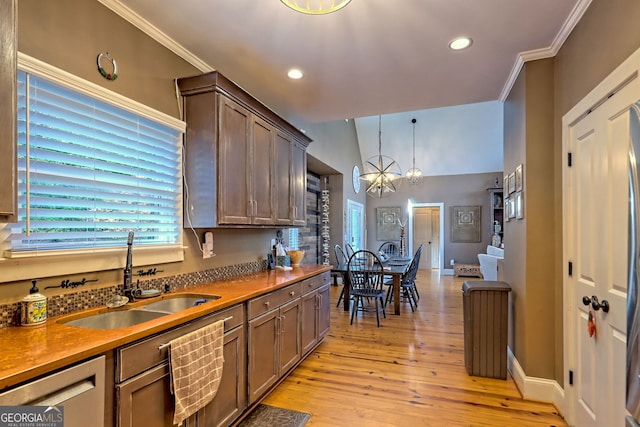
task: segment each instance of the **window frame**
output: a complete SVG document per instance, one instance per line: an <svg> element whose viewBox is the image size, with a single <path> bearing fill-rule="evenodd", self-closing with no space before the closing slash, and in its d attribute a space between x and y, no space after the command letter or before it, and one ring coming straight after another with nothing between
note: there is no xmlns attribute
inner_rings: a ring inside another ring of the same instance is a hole
<svg viewBox="0 0 640 427"><path fill-rule="evenodd" d="M118 268L124 266L124 255L126 251L126 240L121 247L114 247L41 251L11 252L5 241L9 234L9 224L0 224L0 241L3 264L9 268L3 269L4 281L27 279L32 276L26 267L30 264L40 265L44 258L61 263L45 275L80 273ZM18 69L45 79L101 101L106 102L179 131L184 135L187 123L96 84L88 81L22 53L18 52ZM136 265L152 265L184 260L184 227L182 215L178 214L179 239L177 243L170 245L134 246L134 253L138 254ZM176 194L179 212L183 211L182 185ZM178 169L182 170L184 160L182 156Z"/></svg>

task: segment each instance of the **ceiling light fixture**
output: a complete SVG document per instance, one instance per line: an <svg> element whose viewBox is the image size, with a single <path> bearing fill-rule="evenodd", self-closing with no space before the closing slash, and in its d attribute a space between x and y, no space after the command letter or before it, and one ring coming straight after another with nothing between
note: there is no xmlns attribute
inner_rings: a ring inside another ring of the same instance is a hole
<svg viewBox="0 0 640 427"><path fill-rule="evenodd" d="M417 185L422 181L423 175L421 170L415 167L415 126L417 121L414 117L412 120L413 128L413 161L412 168L408 170L406 174L406 178L411 185Z"/></svg>
<svg viewBox="0 0 640 427"><path fill-rule="evenodd" d="M395 192L397 188L394 182L397 178L401 177L402 173L397 162L390 157L381 155L382 140L381 135L381 116L379 116L378 149L378 155L371 157L365 161L363 165L364 173L360 175L360 178L367 182L367 187L366 191L368 195L380 198L390 193Z"/></svg>
<svg viewBox="0 0 640 427"><path fill-rule="evenodd" d="M300 69L294 68L293 68L288 71L287 76L292 79L300 79L303 77L303 73Z"/></svg>
<svg viewBox="0 0 640 427"><path fill-rule="evenodd" d="M472 39L467 37L459 37L449 42L449 47L453 50L462 50L467 48L471 46L472 42Z"/></svg>
<svg viewBox="0 0 640 427"><path fill-rule="evenodd" d="M281 0L281 2L290 8L298 12L311 15L322 15L334 12L346 6L351 0Z"/></svg>

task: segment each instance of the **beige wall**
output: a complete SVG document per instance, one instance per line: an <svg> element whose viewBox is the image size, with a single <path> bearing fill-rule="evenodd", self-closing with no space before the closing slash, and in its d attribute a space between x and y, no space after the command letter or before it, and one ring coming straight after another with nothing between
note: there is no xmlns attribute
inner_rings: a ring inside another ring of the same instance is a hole
<svg viewBox="0 0 640 427"><path fill-rule="evenodd" d="M502 179L502 171L493 173L435 176L425 177L422 183L416 186L411 186L403 181L398 191L382 198L367 197L366 211L367 233L366 247L371 250L377 250L382 241L376 239L376 207L401 207L404 221L407 217L407 203L410 198L413 203L444 203L443 217L444 221L444 269L450 269L449 261L453 259L461 263L478 263L477 253L486 253L486 246L491 242L491 231L489 219L490 198L486 189L493 186L496 178ZM481 242L475 243L451 243L451 235L450 210L452 206L467 206L470 205L481 205L482 229Z"/></svg>
<svg viewBox="0 0 640 427"><path fill-rule="evenodd" d="M640 47L640 33L636 30L640 17L640 3L626 0L594 0L555 58L526 64L505 105L505 171L523 158L525 162L526 219L522 223L510 224L505 229L507 246L512 238L519 238L517 254L509 250L505 253L505 280L514 282L512 344L517 359L528 376L550 378L564 385L563 348L563 278L567 271L562 262L562 168L566 161L566 153L562 153L561 119L563 115L634 51ZM531 271L542 270L554 271L550 277ZM549 104L548 91L553 92L553 109ZM554 142L551 148L545 143L549 138ZM534 182L537 188L535 196L532 186ZM553 80L549 79L549 72L553 72ZM549 111L554 113L549 123ZM537 200L538 206L531 204Z"/></svg>
<svg viewBox="0 0 640 427"><path fill-rule="evenodd" d="M506 281L512 288L510 299L511 303L509 333L509 346L526 372L526 312L527 299L526 274L526 227L524 222L529 218L527 211L529 203L525 192L525 220L505 222L504 229L505 254L504 267L502 271L502 280ZM526 161L526 66L520 74L505 102L504 109L504 174L510 174L518 164L523 164L525 175L524 187L526 191L530 179L535 179L537 172L532 174Z"/></svg>
<svg viewBox="0 0 640 427"><path fill-rule="evenodd" d="M512 173L518 165L523 164L523 184L524 218L505 223L505 263L503 279L512 286L512 303L510 348L527 374L534 377L551 378L555 376L555 335L545 333L556 328L556 319L562 319L562 312L557 312L550 302L554 293L553 270L555 260L553 234L553 134L553 59L527 62L505 104L505 173ZM544 353L538 350L544 348Z"/></svg>
<svg viewBox="0 0 640 427"><path fill-rule="evenodd" d="M175 117L179 117L174 82L175 78L198 74L198 70L118 16L95 0L58 0L54 1L20 0L18 14L18 51L62 69L75 75ZM185 230L185 261L157 266L164 271L158 276L170 276L263 259L269 248L270 239L275 237L276 229L214 230L214 252L218 255L204 261L199 250L196 235L202 240L205 229ZM337 122L318 126L309 132L315 140L312 145L324 146L329 145L330 149L320 149L316 157L350 178L350 166L360 159L353 128ZM3 282L0 274L0 301L10 302L23 297L30 286L30 281ZM98 54L108 52L117 60L119 78L113 82L105 79L97 72L96 59ZM83 289L121 283L123 272L119 269L84 275L99 279L98 284L86 284ZM49 261L24 262L3 260L3 267L11 264L34 272L34 277L47 277ZM43 284L57 283L66 277L50 277ZM342 197L342 188L336 190L336 196ZM44 294L51 295L59 291L46 290ZM54 261L65 263L64 259Z"/></svg>
<svg viewBox="0 0 640 427"><path fill-rule="evenodd" d="M178 118L178 108L173 79L198 73L199 71L96 1L62 0L51 1L19 0L18 5L18 47L20 51L89 81L105 87L160 111ZM109 82L98 73L96 64L97 54L108 52L117 61L119 78Z"/></svg>

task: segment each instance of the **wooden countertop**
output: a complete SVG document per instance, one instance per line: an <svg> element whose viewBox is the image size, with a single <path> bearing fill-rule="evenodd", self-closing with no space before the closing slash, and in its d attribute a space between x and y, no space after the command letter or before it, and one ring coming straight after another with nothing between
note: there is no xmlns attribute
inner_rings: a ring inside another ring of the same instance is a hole
<svg viewBox="0 0 640 427"><path fill-rule="evenodd" d="M67 315L49 318L43 325L10 327L0 329L0 342L2 346L0 353L0 391L4 389L93 356L107 352L115 348L236 304L330 270L332 266L314 265L304 265L289 271L273 270L222 281L213 282L184 289L170 294L189 293L220 295L219 299L134 326L109 330L90 329L64 325L63 321L110 310L104 307L77 312ZM127 304L127 307L142 305L164 298L161 296Z"/></svg>

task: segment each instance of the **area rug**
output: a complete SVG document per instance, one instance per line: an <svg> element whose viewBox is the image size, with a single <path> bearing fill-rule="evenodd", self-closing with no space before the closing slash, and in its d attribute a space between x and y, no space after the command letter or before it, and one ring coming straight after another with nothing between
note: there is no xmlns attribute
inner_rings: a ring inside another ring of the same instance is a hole
<svg viewBox="0 0 640 427"><path fill-rule="evenodd" d="M252 411L250 415L241 422L237 427L300 427L304 426L311 416L310 414L262 404L260 404Z"/></svg>

